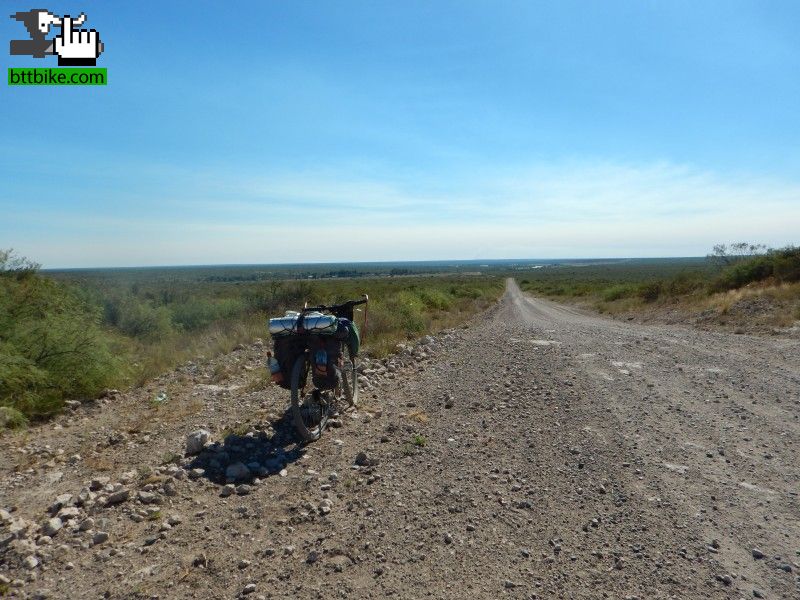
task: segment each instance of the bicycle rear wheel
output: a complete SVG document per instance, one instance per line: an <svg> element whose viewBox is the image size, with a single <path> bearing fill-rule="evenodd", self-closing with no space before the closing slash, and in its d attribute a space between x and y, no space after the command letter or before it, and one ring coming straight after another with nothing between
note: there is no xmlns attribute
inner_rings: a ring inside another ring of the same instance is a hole
<svg viewBox="0 0 800 600"><path fill-rule="evenodd" d="M316 389L312 385L310 391L307 391L308 372L310 368L309 356L304 354L298 357L292 370L291 383L291 403L294 425L299 435L307 442L318 440L327 425L330 412L330 404L327 397L327 393Z"/></svg>

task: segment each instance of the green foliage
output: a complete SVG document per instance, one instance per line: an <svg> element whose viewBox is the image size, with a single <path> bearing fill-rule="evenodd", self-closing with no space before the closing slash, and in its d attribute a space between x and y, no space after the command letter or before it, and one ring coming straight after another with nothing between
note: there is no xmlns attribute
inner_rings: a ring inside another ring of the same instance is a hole
<svg viewBox="0 0 800 600"><path fill-rule="evenodd" d="M778 283L788 283L800 281L800 247L789 246L785 248L776 250L769 250L766 254L754 256L739 261L726 268L712 284L711 291L720 291L739 288L754 282L762 281L771 278Z"/></svg>
<svg viewBox="0 0 800 600"><path fill-rule="evenodd" d="M158 338L168 336L172 331L172 322L169 310L162 306L153 306L147 302L138 302L132 299L126 299L120 304L119 319L116 325L121 332L127 336L139 338Z"/></svg>
<svg viewBox="0 0 800 600"><path fill-rule="evenodd" d="M388 317L392 318L392 324L406 333L406 337L411 337L425 330L425 322L423 312L424 305L418 295L410 291L401 291L389 298L382 305L376 305L376 312L383 309Z"/></svg>
<svg viewBox="0 0 800 600"><path fill-rule="evenodd" d="M503 292L503 278L459 275L417 276L416 266L395 273L368 279L356 277L370 271L332 269L325 279L279 280L295 272L248 267L91 270L37 273L37 265L4 251L0 257L0 405L17 410L8 421L17 421L16 414L37 418L58 411L66 398L91 397L105 387L144 382L187 360L214 356L257 337L267 338L266 319L309 304L331 304L370 293L369 324L364 331L364 312L356 313L356 320L365 335L364 351L380 356L388 353L400 341L460 323L471 314L488 306Z"/></svg>
<svg viewBox="0 0 800 600"><path fill-rule="evenodd" d="M229 436L242 437L248 432L250 428L247 424L242 423L238 425L226 427L222 430L221 434L221 438L224 440L228 438Z"/></svg>
<svg viewBox="0 0 800 600"><path fill-rule="evenodd" d="M622 302L654 302L682 291L694 290L694 282L706 280L712 268L705 259L644 259L634 261L598 262L584 265L552 266L538 269L520 282L523 289L551 297L582 298L593 299L603 304Z"/></svg>
<svg viewBox="0 0 800 600"><path fill-rule="evenodd" d="M197 330L206 328L213 323L243 314L245 306L242 299L229 298L216 301L205 299L198 299L175 306L171 309L173 323L186 330Z"/></svg>
<svg viewBox="0 0 800 600"><path fill-rule="evenodd" d="M635 295L637 291L637 286L633 284L617 284L604 289L601 294L602 299L607 302L610 302Z"/></svg>
<svg viewBox="0 0 800 600"><path fill-rule="evenodd" d="M425 308L441 311L448 311L452 306L452 299L451 294L443 290L433 288L435 289L426 289L420 290L418 294L421 301ZM467 294L461 297L469 297Z"/></svg>
<svg viewBox="0 0 800 600"><path fill-rule="evenodd" d="M637 292L637 296L645 302L654 302L657 300L664 290L663 282L656 281L652 282L647 282L638 286Z"/></svg>
<svg viewBox="0 0 800 600"><path fill-rule="evenodd" d="M713 265L705 258L694 259L645 259L596 262L579 265L553 265L527 272L521 283L523 289L553 297L603 297L621 299L639 297L639 285L659 282L665 291L663 293L670 294L669 289L686 287L685 282L698 281L707 282L714 271Z"/></svg>
<svg viewBox="0 0 800 600"><path fill-rule="evenodd" d="M181 454L174 452L167 452L162 455L161 464L162 466L166 465L175 464L179 464L182 458Z"/></svg>
<svg viewBox="0 0 800 600"><path fill-rule="evenodd" d="M92 397L118 377L120 369L98 324L100 317L98 309L87 305L72 287L41 277L26 259L13 259L10 250L0 254L0 405L13 409L28 417L39 417L57 412L67 398Z"/></svg>
<svg viewBox="0 0 800 600"><path fill-rule="evenodd" d="M600 293L601 299L605 302L612 302L626 298L638 298L646 303L655 302L664 292L666 287L665 282L659 281L650 281L637 284L631 283L618 284L602 289Z"/></svg>
<svg viewBox="0 0 800 600"><path fill-rule="evenodd" d="M739 243L730 245L717 245L707 259L648 259L588 264L584 265L550 266L536 270L521 280L521 287L525 290L552 297L585 297L594 300L594 305L601 310L609 310L614 306L627 309L646 303L669 303L692 297L700 299L711 293L740 288L754 282L789 283L800 281L800 247L789 246L778 250L766 250L763 245Z"/></svg>
<svg viewBox="0 0 800 600"><path fill-rule="evenodd" d="M355 314L364 335L364 351L377 357L390 353L398 342L458 324L495 301L503 291L501 272L495 269L487 275L458 274L465 267L410 264L406 267L336 265L271 267L214 267L69 271L38 273L38 265L7 251L0 251L0 394L1 420L8 427L57 411L65 399L90 397L103 388L130 382L143 382L186 360L213 356L258 337L267 337L266 318L301 308L304 302L330 304L370 293L369 321L365 329L363 311ZM708 259L644 259L632 261L601 261L537 268L516 264L507 274L522 277L522 289L549 296L596 300L608 307L670 301L691 295L704 296L711 289L729 289L764 279L785 282L800 281L800 250L792 247L755 256L733 255L761 250L759 246L741 244L719 249L718 262L731 262L722 272Z"/></svg>
<svg viewBox="0 0 800 600"><path fill-rule="evenodd" d="M142 481L147 479L153 475L153 469L148 465L142 465L137 468L136 473L139 480Z"/></svg>
<svg viewBox="0 0 800 600"><path fill-rule="evenodd" d="M0 406L0 431L5 428L12 429L23 427L27 424L28 421L24 414L16 409L6 406Z"/></svg>
<svg viewBox="0 0 800 600"><path fill-rule="evenodd" d="M425 447L427 443L427 439L423 435L416 433L411 438L411 439L404 443L401 451L402 455L408 457L418 453L421 449Z"/></svg>
<svg viewBox="0 0 800 600"><path fill-rule="evenodd" d="M705 274L696 272L682 272L664 279L658 282L662 293L669 297L676 297L688 295L705 290L708 284L708 279Z"/></svg>
<svg viewBox="0 0 800 600"><path fill-rule="evenodd" d="M479 286L473 286L461 284L462 285L451 285L448 290L448 294L452 297L462 299L462 298L476 300L481 298L485 293L485 289Z"/></svg>

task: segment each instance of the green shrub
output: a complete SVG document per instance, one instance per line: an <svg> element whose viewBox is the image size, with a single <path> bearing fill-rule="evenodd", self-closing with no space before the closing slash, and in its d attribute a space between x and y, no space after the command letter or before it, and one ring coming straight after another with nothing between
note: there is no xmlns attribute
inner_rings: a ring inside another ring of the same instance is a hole
<svg viewBox="0 0 800 600"><path fill-rule="evenodd" d="M52 404L53 400L52 396L49 392L49 380L47 371L36 364L34 360L23 355L19 349L7 341L2 341L0 345L0 404L12 410L11 405L30 413L25 407L34 407L38 404Z"/></svg>
<svg viewBox="0 0 800 600"><path fill-rule="evenodd" d="M215 301L204 299L197 299L172 307L172 318L173 322L186 330L197 330L205 328L216 322L236 316L244 312L245 306L243 301L236 299L226 299Z"/></svg>
<svg viewBox="0 0 800 600"><path fill-rule="evenodd" d="M107 297L102 300L103 318L103 322L113 327L119 327L120 322L123 314L122 301L120 297Z"/></svg>
<svg viewBox="0 0 800 600"><path fill-rule="evenodd" d="M119 377L119 364L110 351L107 336L99 329L100 309L88 306L70 287L42 277L33 270L5 270L0 259L0 405L14 410L28 417L44 416L58 411L66 398L92 397Z"/></svg>
<svg viewBox="0 0 800 600"><path fill-rule="evenodd" d="M765 256L760 256L750 260L746 260L727 268L715 282L713 287L716 291L720 291L739 288L755 281L759 281L767 278L771 276L773 272L773 266L769 258Z"/></svg>
<svg viewBox="0 0 800 600"><path fill-rule="evenodd" d="M3 429L13 429L23 427L27 424L28 421L24 414L13 408L5 406L0 406L0 432Z"/></svg>
<svg viewBox="0 0 800 600"><path fill-rule="evenodd" d="M657 282L649 282L641 284L638 288L637 292L637 296L646 302L651 303L657 301L662 292L662 283L655 281Z"/></svg>
<svg viewBox="0 0 800 600"><path fill-rule="evenodd" d="M726 268L718 278L712 284L711 291L721 291L739 288L754 282L762 281L772 277L778 282L789 282L800 281L800 247L789 246L778 250L771 250L765 254L742 260Z"/></svg>
<svg viewBox="0 0 800 600"><path fill-rule="evenodd" d="M275 313L285 303L286 287L284 283L276 280L263 284L259 284L254 287L246 289L243 295L246 310L264 313Z"/></svg>
<svg viewBox="0 0 800 600"><path fill-rule="evenodd" d="M619 284L607 288L602 292L601 297L603 301L610 302L624 298L631 297L637 294L638 290L637 286L630 284Z"/></svg>
<svg viewBox="0 0 800 600"><path fill-rule="evenodd" d="M773 259L773 274L775 278L782 282L795 282L800 281L800 247L796 248L787 248L777 254Z"/></svg>
<svg viewBox="0 0 800 600"><path fill-rule="evenodd" d="M359 271L323 280L278 280L273 271L218 271L158 269L72 271L39 273L35 264L0 251L0 400L4 421L12 424L58 412L65 399L92 397L105 387L118 387L127 383L142 383L184 361L201 356L212 357L257 337L266 337L265 318L310 304L333 304L368 292L371 296L365 350L380 356L388 352L400 341L464 322L464 318L484 308L501 294L504 281L498 277L453 276L379 277L359 278ZM356 321L362 325L365 312L356 312Z"/></svg>
<svg viewBox="0 0 800 600"><path fill-rule="evenodd" d="M384 310L388 312L387 316L393 328L401 330L408 338L425 330L426 325L423 313L423 305L416 295L405 291L401 291L387 300Z"/></svg>
<svg viewBox="0 0 800 600"><path fill-rule="evenodd" d="M172 324L171 315L168 309L161 306L155 307L147 302L133 298L124 303L121 307L121 312L117 326L120 331L126 335L137 338L155 338L167 336L172 332Z"/></svg>
<svg viewBox="0 0 800 600"><path fill-rule="evenodd" d="M706 278L696 273L680 273L661 282L662 293L668 296L673 297L688 295L705 288L708 282Z"/></svg>
<svg viewBox="0 0 800 600"><path fill-rule="evenodd" d="M419 292L419 297L423 304L428 309L432 309L442 311L448 311L452 306L452 297L442 290L433 288L435 289L426 289Z"/></svg>
<svg viewBox="0 0 800 600"><path fill-rule="evenodd" d="M455 298L479 299L486 292L480 288L462 285L452 285L449 289L449 294Z"/></svg>

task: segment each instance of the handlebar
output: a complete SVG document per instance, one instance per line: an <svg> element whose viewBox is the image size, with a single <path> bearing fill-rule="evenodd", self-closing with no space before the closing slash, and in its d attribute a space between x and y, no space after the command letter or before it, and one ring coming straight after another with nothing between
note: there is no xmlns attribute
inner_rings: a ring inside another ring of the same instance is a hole
<svg viewBox="0 0 800 600"><path fill-rule="evenodd" d="M344 318L353 319L353 308L356 306L368 303L369 299L368 294L364 294L361 300L352 300L336 305L322 305L311 307L304 307L301 312L301 314L314 311L322 312L323 311L328 311L339 317Z"/></svg>

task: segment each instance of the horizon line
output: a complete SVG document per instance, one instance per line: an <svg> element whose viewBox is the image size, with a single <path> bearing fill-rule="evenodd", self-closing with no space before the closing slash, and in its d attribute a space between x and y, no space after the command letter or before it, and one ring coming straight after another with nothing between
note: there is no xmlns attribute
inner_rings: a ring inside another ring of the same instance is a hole
<svg viewBox="0 0 800 600"><path fill-rule="evenodd" d="M619 257L570 257L548 258L496 258L407 260L351 261L290 262L266 263L203 263L181 264L145 265L113 266L70 267L42 267L40 271L81 271L104 270L145 269L213 268L248 267L313 267L331 265L394 265L398 264L421 265L456 264L497 263L507 263L520 262L527 263L542 262L551 264L560 262L601 261L612 261L616 262L641 260L707 259L707 255L701 256L641 256Z"/></svg>

